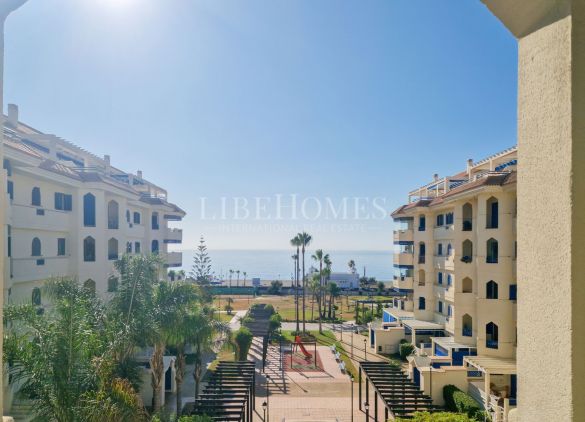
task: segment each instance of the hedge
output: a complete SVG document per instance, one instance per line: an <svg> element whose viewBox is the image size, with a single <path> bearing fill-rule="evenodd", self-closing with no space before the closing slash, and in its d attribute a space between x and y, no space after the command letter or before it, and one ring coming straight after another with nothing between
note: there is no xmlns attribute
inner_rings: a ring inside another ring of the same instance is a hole
<svg viewBox="0 0 585 422"><path fill-rule="evenodd" d="M400 344L399 349L400 356L402 360L406 360L406 357L410 355L414 350L414 346L410 343L404 343Z"/></svg>
<svg viewBox="0 0 585 422"><path fill-rule="evenodd" d="M483 420L485 413L478 403L468 394L462 391L454 385L446 385L443 389L443 395L446 409L453 412L463 413L474 419Z"/></svg>
<svg viewBox="0 0 585 422"><path fill-rule="evenodd" d="M464 414L451 413L447 412L430 413L426 412L416 412L411 419L402 419L400 418L396 419L396 422L475 422L475 419L471 419L471 418Z"/></svg>

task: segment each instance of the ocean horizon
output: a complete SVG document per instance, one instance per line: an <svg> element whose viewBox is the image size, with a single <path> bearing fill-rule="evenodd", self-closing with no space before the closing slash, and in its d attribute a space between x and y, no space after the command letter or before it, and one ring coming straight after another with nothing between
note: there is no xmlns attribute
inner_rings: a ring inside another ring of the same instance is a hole
<svg viewBox="0 0 585 422"><path fill-rule="evenodd" d="M260 278L264 280L278 279L283 280L290 280L294 273L294 266L292 258L294 250L223 250L209 250L208 254L211 259L212 271L217 277L229 278L229 270L240 270L240 280L243 280L243 272L247 273L247 280L254 278ZM337 272L349 272L348 262L353 259L360 276L364 274L368 277L373 277L381 281L390 281L393 276L393 270L392 251L362 251L341 250L337 251L326 251L330 256L332 263L332 271ZM192 266L195 250L191 249L183 249L183 264L182 268L175 268L175 270L183 270L189 273ZM310 256L315 252L311 250L306 252L305 261L306 271L312 266L319 266ZM235 273L232 280L236 280Z"/></svg>

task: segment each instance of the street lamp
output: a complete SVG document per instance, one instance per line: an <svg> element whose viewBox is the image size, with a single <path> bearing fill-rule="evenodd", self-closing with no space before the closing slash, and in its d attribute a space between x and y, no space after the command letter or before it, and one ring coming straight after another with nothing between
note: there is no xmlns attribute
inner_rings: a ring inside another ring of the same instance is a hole
<svg viewBox="0 0 585 422"><path fill-rule="evenodd" d="M353 375L350 375L350 381L351 399L351 422L354 422L354 389L353 382L354 384L354 379Z"/></svg>
<svg viewBox="0 0 585 422"><path fill-rule="evenodd" d="M9 15L27 2L27 0L2 0L0 3L0 162L3 162L4 158L3 146L4 108L3 93L4 83L4 36L5 22ZM4 251L5 227L4 223L5 219L5 205L3 202L0 206L0 239L3 239L0 243L0 287L0 291L4 291L4 261L5 251ZM4 176L4 171L0 169L0 185L4 189L6 182ZM2 339L0 336L0 355L3 355L3 348ZM3 297L0 295L0 308L3 308ZM2 317L0 314L0 335L2 332ZM0 400L0 414L4 414L2 406L2 400ZM0 389L3 389L3 384L2 377L0 377Z"/></svg>
<svg viewBox="0 0 585 422"><path fill-rule="evenodd" d="M366 362L367 360L367 339L364 339L364 358Z"/></svg>
<svg viewBox="0 0 585 422"><path fill-rule="evenodd" d="M268 419L265 419L265 421L269 421L269 385L271 379L270 375L266 375L266 408L265 417L268 418Z"/></svg>
<svg viewBox="0 0 585 422"><path fill-rule="evenodd" d="M364 402L364 406L366 414L366 421L369 421L369 404L368 402Z"/></svg>
<svg viewBox="0 0 585 422"><path fill-rule="evenodd" d="M267 408L268 406L266 401L265 400L262 404L263 412L264 416L263 418L264 422L266 422L266 414Z"/></svg>

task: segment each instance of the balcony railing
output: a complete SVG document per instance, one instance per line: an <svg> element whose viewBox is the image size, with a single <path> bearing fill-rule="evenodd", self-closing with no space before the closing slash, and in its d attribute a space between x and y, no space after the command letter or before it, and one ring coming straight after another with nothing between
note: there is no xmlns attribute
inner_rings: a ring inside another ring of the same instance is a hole
<svg viewBox="0 0 585 422"><path fill-rule="evenodd" d="M471 219L464 219L463 222L462 227L462 231L472 231L473 226L472 221Z"/></svg>
<svg viewBox="0 0 585 422"><path fill-rule="evenodd" d="M426 259L424 255L419 255L418 258L418 263L420 264L424 264Z"/></svg>
<svg viewBox="0 0 585 422"><path fill-rule="evenodd" d="M464 256L461 258L461 262L466 263L471 263L472 261L472 257L470 256Z"/></svg>
<svg viewBox="0 0 585 422"><path fill-rule="evenodd" d="M472 328L464 327L463 327L462 331L462 335L468 337L472 337Z"/></svg>

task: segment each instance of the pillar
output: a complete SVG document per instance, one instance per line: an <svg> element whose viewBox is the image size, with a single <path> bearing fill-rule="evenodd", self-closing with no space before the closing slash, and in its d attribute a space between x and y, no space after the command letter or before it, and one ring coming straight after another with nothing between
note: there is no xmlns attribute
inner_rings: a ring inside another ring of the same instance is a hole
<svg viewBox="0 0 585 422"><path fill-rule="evenodd" d="M585 87L585 3L581 0L482 0L518 40L519 57L518 62L518 145L519 149L517 238L518 242L517 280L518 284L518 348L517 352L518 382L518 421L525 422L540 420L585 421L585 359L581 356L585 346L585 220Z"/></svg>
<svg viewBox="0 0 585 422"><path fill-rule="evenodd" d="M358 380L359 392L359 396L358 400L359 410L362 410L362 370L361 366L359 367Z"/></svg>

